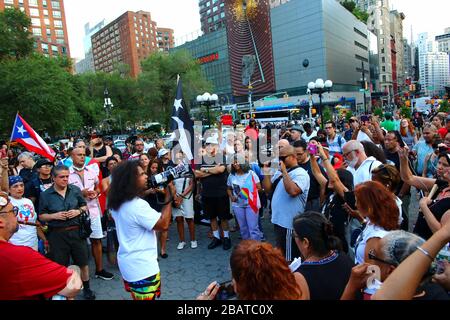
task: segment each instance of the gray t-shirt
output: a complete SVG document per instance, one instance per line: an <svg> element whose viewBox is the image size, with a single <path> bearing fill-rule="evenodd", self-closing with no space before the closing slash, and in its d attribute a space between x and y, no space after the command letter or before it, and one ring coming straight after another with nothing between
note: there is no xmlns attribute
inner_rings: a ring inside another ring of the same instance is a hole
<svg viewBox="0 0 450 320"><path fill-rule="evenodd" d="M288 229L293 229L293 218L299 214L304 212L310 186L310 178L306 170L302 168L298 168L288 173L293 181L302 191L298 196L294 197L291 196L287 193L282 178L278 183L272 197L272 223ZM272 178L272 183L282 174L279 170Z"/></svg>

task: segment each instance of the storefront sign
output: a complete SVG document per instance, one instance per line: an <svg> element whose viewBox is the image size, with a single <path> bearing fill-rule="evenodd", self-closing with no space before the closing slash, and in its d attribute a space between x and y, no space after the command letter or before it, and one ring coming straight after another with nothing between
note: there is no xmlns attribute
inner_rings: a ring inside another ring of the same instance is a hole
<svg viewBox="0 0 450 320"><path fill-rule="evenodd" d="M219 60L219 53L216 52L216 53L209 54L209 55L198 58L197 61L201 64L211 63L211 62Z"/></svg>

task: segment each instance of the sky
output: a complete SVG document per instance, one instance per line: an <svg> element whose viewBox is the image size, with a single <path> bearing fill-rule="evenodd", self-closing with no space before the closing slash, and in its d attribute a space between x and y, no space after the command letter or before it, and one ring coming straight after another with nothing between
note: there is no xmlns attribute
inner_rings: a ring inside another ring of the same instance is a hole
<svg viewBox="0 0 450 320"><path fill-rule="evenodd" d="M166 27L174 29L176 40L189 39L200 30L200 21L198 0L82 0L64 0L71 55L73 58L82 59L84 55L83 41L85 24L90 22L92 26L105 19L107 23L112 21L128 10L133 11L143 10L151 13L152 20L156 22L159 27ZM410 40L411 24L413 28L414 39L417 39L417 33L428 32L430 37L443 33L445 28L450 26L448 15L450 4L450 0L390 0L390 7L406 14L404 22L404 37Z"/></svg>

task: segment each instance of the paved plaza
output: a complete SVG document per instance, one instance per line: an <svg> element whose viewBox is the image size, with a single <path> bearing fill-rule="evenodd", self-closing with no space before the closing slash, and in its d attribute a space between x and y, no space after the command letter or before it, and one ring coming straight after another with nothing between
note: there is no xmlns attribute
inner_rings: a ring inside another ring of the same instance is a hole
<svg viewBox="0 0 450 320"><path fill-rule="evenodd" d="M229 259L232 249L224 251L221 246L209 251L207 247L211 240L207 236L210 227L196 224L196 237L198 241L198 248L191 250L189 241L183 250L177 250L178 238L175 220L169 227L169 240L167 244L168 259L159 258L162 283L161 300L185 300L194 299L213 281L223 282L231 280L231 272L229 264ZM91 288L95 293L98 300L131 300L131 296L124 289L119 269L109 264L105 255L104 263L107 270L115 274L115 279L108 281L94 278L95 266L91 256L90 260ZM274 245L275 241L273 229L267 209L262 222L266 240ZM415 213L410 220L416 221L418 209L417 193L413 190L411 198L410 212ZM233 247L241 241L239 231L230 233ZM189 240L189 233L185 224L185 237ZM234 220L230 220L230 225L234 225ZM82 299L82 294L77 298ZM412 222L409 229L412 230Z"/></svg>

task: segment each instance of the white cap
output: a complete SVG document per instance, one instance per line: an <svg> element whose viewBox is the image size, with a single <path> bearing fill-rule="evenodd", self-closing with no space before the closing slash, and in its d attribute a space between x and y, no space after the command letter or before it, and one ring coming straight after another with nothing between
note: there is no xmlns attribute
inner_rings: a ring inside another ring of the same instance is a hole
<svg viewBox="0 0 450 320"><path fill-rule="evenodd" d="M213 136L211 136L207 138L205 144L219 144L217 138Z"/></svg>
<svg viewBox="0 0 450 320"><path fill-rule="evenodd" d="M170 152L166 149L163 148L159 150L158 153L158 158L160 158L167 154L168 153Z"/></svg>

